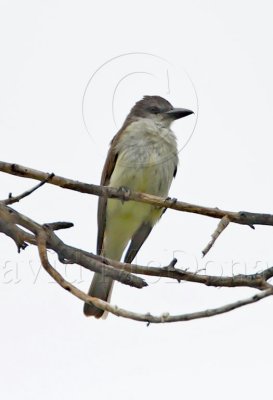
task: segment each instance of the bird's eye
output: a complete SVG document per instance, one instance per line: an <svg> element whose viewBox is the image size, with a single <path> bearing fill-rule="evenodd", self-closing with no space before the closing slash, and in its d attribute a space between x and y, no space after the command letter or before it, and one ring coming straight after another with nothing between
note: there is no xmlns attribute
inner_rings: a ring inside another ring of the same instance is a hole
<svg viewBox="0 0 273 400"><path fill-rule="evenodd" d="M158 114L160 111L158 107L154 106L153 106L149 108L149 112L154 114Z"/></svg>

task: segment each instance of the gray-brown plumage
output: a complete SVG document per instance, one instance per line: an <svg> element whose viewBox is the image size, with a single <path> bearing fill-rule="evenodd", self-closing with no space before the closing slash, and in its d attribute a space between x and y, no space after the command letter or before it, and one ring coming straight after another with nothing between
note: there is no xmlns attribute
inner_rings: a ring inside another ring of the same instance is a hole
<svg viewBox="0 0 273 400"><path fill-rule="evenodd" d="M104 186L125 187L133 191L144 192L162 197L167 196L171 182L176 173L178 161L176 139L170 128L171 123L176 119L192 114L191 110L173 108L168 101L158 96L145 96L142 100L138 101L131 110L122 127L112 140L103 170L100 184ZM132 201L123 203L119 200L100 197L98 205L98 226L97 253L119 261L129 241L130 243L123 261L131 263L153 228L154 224L159 220L162 214L162 210L147 204L138 203ZM114 280L95 272L89 291L90 296L97 297L106 301L110 300ZM84 303L84 315L100 318L104 312L91 304Z"/></svg>

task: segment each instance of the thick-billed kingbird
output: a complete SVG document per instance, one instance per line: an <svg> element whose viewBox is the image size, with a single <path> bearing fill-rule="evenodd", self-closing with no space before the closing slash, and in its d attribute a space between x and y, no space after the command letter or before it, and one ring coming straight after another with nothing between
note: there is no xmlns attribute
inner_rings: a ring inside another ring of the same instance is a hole
<svg viewBox="0 0 273 400"><path fill-rule="evenodd" d="M118 188L127 188L131 191L143 192L162 197L167 197L171 183L176 174L178 162L178 154L176 138L170 127L174 120L185 117L194 112L183 108L175 108L164 98L157 96L145 96L142 100L137 102L128 115L122 127L112 140L102 173L100 185ZM120 260L126 247L130 243L124 259L125 263L131 263L151 231L156 222L160 219L164 209L147 204L131 201L122 202L118 199L108 199L100 196L98 204L98 223L97 254L115 260ZM113 280L99 273L95 272L88 294L109 302L113 286ZM85 303L84 308L85 315L99 318L108 314L93 305Z"/></svg>

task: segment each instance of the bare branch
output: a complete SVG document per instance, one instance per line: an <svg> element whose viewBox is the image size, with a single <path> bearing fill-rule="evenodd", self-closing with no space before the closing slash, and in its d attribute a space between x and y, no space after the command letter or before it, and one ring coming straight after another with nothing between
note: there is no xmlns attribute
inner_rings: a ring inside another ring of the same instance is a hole
<svg viewBox="0 0 273 400"><path fill-rule="evenodd" d="M1 202L6 205L10 205L20 201L22 199L28 196L41 187L46 183L50 181L54 175L53 173L52 173L48 175L48 177L32 188L28 190L17 196L14 196L14 198L10 192L9 197L9 198L5 200L2 200Z"/></svg>
<svg viewBox="0 0 273 400"><path fill-rule="evenodd" d="M266 281L273 277L273 267L269 268L264 271L259 273L246 275L244 274L240 274L232 276L223 276L203 275L185 270L168 266L162 268L142 266L134 264L129 264L105 258L94 254L93 257L118 269L124 270L132 273L150 276L163 277L176 280L179 282L184 281L203 284L207 286L218 287L249 287L261 290L268 289L271 285Z"/></svg>
<svg viewBox="0 0 273 400"><path fill-rule="evenodd" d="M105 311L107 311L117 316L142 322L151 323L166 323L187 321L195 319L206 318L225 313L241 307L258 301L273 294L273 289L272 287L247 299L241 300L216 308L193 313L173 315L173 316L168 313L164 313L159 316L155 316L149 313L143 314L134 312L117 307L97 298L89 296L64 279L51 265L48 260L46 252L46 247L47 235L41 231L38 233L37 238L39 253L42 264L45 269L59 285L83 301L89 303L93 304L97 307Z"/></svg>
<svg viewBox="0 0 273 400"><path fill-rule="evenodd" d="M221 314L258 301L273 294L273 286L267 282L273 275L273 266L260 273L248 275L224 276L212 276L193 273L183 269L174 268L177 261L174 259L167 267L157 268L123 263L105 258L65 244L60 239L54 232L54 230L71 228L74 224L67 222L56 222L42 225L7 206L18 201L32 193L47 182L64 188L94 195L120 199L124 201L134 200L164 208L170 208L180 211L195 213L221 219L214 233L210 242L203 251L204 255L208 252L224 229L228 226L229 222L233 222L253 227L254 224L273 225L273 215L243 212L231 212L218 209L199 206L170 199L165 199L143 193L127 193L125 198L119 188L111 188L88 184L34 170L14 164L0 162L0 170L15 175L42 181L38 185L20 195L0 202L0 231L14 240L19 251L29 244L37 245L42 264L48 273L64 288L83 301L90 303L117 316L150 323L162 323L184 321ZM148 286L142 278L132 274L138 274L155 276L204 284L208 286L221 287L231 287L244 286L258 289L262 291L247 299L235 302L216 308L187 314L175 315L163 314L159 316L154 316L149 313L143 314L133 312L119 308L99 299L88 296L65 280L50 264L47 257L47 249L54 250L62 263L74 263L82 266L92 271L101 273L127 285L138 288Z"/></svg>
<svg viewBox="0 0 273 400"><path fill-rule="evenodd" d="M47 227L54 231L59 230L66 229L70 228L74 226L74 224L70 222L53 222L55 223L50 223L46 224Z"/></svg>
<svg viewBox="0 0 273 400"><path fill-rule="evenodd" d="M92 304L104 310L105 308L105 302L101 300L87 295L64 279L60 273L53 268L49 262L47 255L47 247L46 249L47 241L47 235L45 231L41 228L37 235L37 242L40 259L43 267L56 282L62 287L66 290L70 292L75 296L84 301Z"/></svg>
<svg viewBox="0 0 273 400"><path fill-rule="evenodd" d="M212 238L203 251L202 250L203 257L207 254L214 244L217 239L224 230L228 225L230 221L228 216L224 216L220 221L216 229L211 236Z"/></svg>
<svg viewBox="0 0 273 400"><path fill-rule="evenodd" d="M125 199L124 198L124 194L118 188L114 188L84 183L55 175L48 183L67 189L84 193L105 197L122 199L123 201L131 200L153 205L159 207L168 208L176 210L208 216L209 217L221 219L226 216L229 218L230 222L246 225L253 227L255 225L269 225L273 226L273 214L254 213L243 211L235 212L223 210L216 208L206 207L179 201L174 201L169 198L166 199L144 193L134 192L128 193ZM42 181L48 178L48 174L47 173L22 166L5 162L0 162L0 171L10 174L26 178L30 178Z"/></svg>
<svg viewBox="0 0 273 400"><path fill-rule="evenodd" d="M19 225L28 230L36 236L43 228L47 233L47 247L55 251L58 255L60 260L67 260L71 262L82 266L94 272L104 273L103 274L126 285L132 286L140 289L148 285L142 278L125 271L119 271L111 266L107 265L96 259L92 255L70 246L64 244L50 228L49 224L43 226L33 221L29 218L5 205L0 202L0 221L4 221L9 228L8 233L5 227L0 224L0 230L15 240L17 246L23 241L29 241L33 244L38 244L33 236L16 226Z"/></svg>
<svg viewBox="0 0 273 400"><path fill-rule="evenodd" d="M134 264L128 264L105 258L83 250L64 244L52 230L52 226L61 224L71 224L69 223L61 223L45 224L48 229L47 248L55 251L58 255L60 261L65 264L72 263L78 264L92 271L101 272L123 283L138 287L142 287L147 285L145 281L141 281L132 283L129 278L130 275L124 276L127 271L130 274L139 274L149 276L166 277L166 278L203 284L207 286L220 287L249 287L261 290L268 288L267 280L273 277L273 267L259 273L247 275L221 276L202 275L182 269L174 268L175 262L171 262L168 266L162 268L142 266ZM27 243L37 245L35 234L40 231L41 226L20 213L0 203L0 232L3 232L14 240L18 248L22 248L26 247ZM19 224L34 233L34 235L20 228L15 224ZM112 272L116 269L115 273Z"/></svg>
<svg viewBox="0 0 273 400"><path fill-rule="evenodd" d="M26 242L25 238L24 231L20 229L13 224L3 220L4 219L0 219L0 231L9 237L14 240L15 244L16 244L18 253L22 250L26 248L28 244Z"/></svg>

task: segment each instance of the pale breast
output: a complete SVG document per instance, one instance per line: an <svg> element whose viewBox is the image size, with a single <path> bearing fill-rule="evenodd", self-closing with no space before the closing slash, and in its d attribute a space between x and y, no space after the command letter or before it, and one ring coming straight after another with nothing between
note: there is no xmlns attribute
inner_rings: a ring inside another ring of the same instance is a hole
<svg viewBox="0 0 273 400"><path fill-rule="evenodd" d="M142 122L137 122L130 125L120 139L116 146L116 150L118 154L115 167L110 179L109 185L116 188L123 187L127 187L133 191L143 192L163 197L167 197L175 169L178 161L176 143L175 137L171 131L166 129L159 129L156 125ZM150 205L132 201L124 202L114 199L109 199L107 203L107 209L106 226L104 238L104 245L105 254L111 258L120 259L121 256L128 242L143 222L149 222L152 227L161 216L162 210Z"/></svg>
<svg viewBox="0 0 273 400"><path fill-rule="evenodd" d="M170 129L157 127L153 122L148 122L145 120L141 120L132 123L126 130L126 132L116 146L119 155L110 181L110 185L115 187L126 186L135 191L139 191L161 196L167 196L175 169L178 162L176 139L174 135Z"/></svg>

